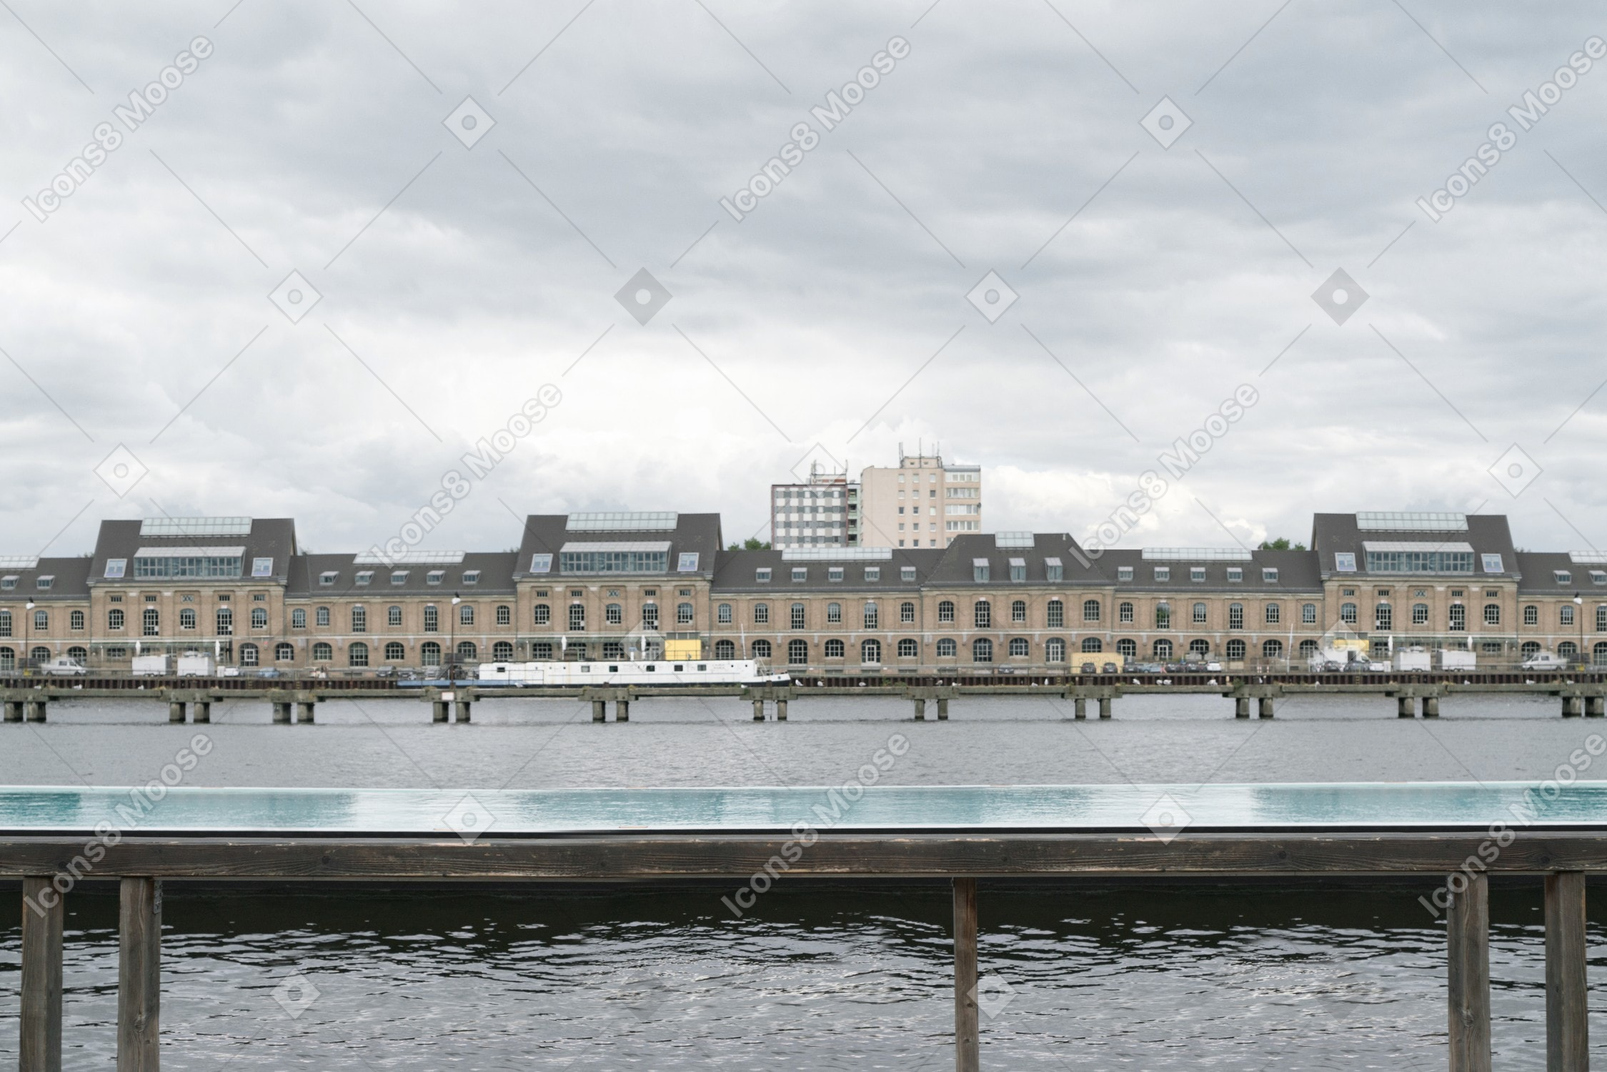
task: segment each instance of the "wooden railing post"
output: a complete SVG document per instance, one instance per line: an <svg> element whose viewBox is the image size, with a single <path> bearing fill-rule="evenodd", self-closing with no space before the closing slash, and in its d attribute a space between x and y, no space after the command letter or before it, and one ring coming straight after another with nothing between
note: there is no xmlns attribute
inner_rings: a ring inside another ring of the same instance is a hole
<svg viewBox="0 0 1607 1072"><path fill-rule="evenodd" d="M121 880L120 903L120 945L118 1007L117 1072L159 1072L160 941L162 897L160 879L125 877Z"/></svg>
<svg viewBox="0 0 1607 1072"><path fill-rule="evenodd" d="M1585 876L1583 872L1558 872L1545 876L1547 1072L1588 1072L1588 1033L1586 997Z"/></svg>
<svg viewBox="0 0 1607 1072"><path fill-rule="evenodd" d="M1464 891L1451 895L1448 913L1449 1072L1491 1072L1491 1022L1488 947L1489 920L1487 875L1469 875Z"/></svg>
<svg viewBox="0 0 1607 1072"><path fill-rule="evenodd" d="M955 984L954 996L955 1007L956 1072L979 1072L979 1042L977 948L978 936L976 879L956 877L953 881Z"/></svg>
<svg viewBox="0 0 1607 1072"><path fill-rule="evenodd" d="M23 884L20 1072L61 1072L64 898L52 885L50 877L25 877Z"/></svg>

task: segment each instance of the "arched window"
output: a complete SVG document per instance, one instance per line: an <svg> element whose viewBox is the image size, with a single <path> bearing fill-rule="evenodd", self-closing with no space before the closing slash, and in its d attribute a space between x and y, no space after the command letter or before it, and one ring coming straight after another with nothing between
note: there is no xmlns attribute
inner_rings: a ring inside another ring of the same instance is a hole
<svg viewBox="0 0 1607 1072"><path fill-rule="evenodd" d="M1171 659L1173 654L1173 645L1170 640L1162 638L1154 641L1152 645L1152 654L1155 659L1161 661L1166 661Z"/></svg>
<svg viewBox="0 0 1607 1072"><path fill-rule="evenodd" d="M180 630L195 630L197 622L197 616L194 608L182 608L179 612L178 618Z"/></svg>
<svg viewBox="0 0 1607 1072"><path fill-rule="evenodd" d="M504 662L512 660L514 652L514 648L512 643L508 641L498 641L494 643L492 651L492 660L498 662Z"/></svg>
<svg viewBox="0 0 1607 1072"><path fill-rule="evenodd" d="M1027 605L1025 600L1014 600L1011 604L1011 619L1012 623L1025 623L1027 620Z"/></svg>
<svg viewBox="0 0 1607 1072"><path fill-rule="evenodd" d="M1501 607L1497 604L1486 604L1483 610L1484 624L1491 626L1499 626L1501 621ZM1598 632L1607 622L1607 607L1598 607L1597 612Z"/></svg>
<svg viewBox="0 0 1607 1072"><path fill-rule="evenodd" d="M881 663L881 642L874 639L867 639L861 642L861 664L872 665Z"/></svg>
<svg viewBox="0 0 1607 1072"><path fill-rule="evenodd" d="M350 608L350 615L351 633L365 633L367 628L367 619L366 608L361 605L355 605Z"/></svg>
<svg viewBox="0 0 1607 1072"><path fill-rule="evenodd" d="M753 622L756 624L768 624L770 619L769 614L769 607L767 603L762 602L754 603L753 610Z"/></svg>
<svg viewBox="0 0 1607 1072"><path fill-rule="evenodd" d="M1263 658L1271 660L1281 658L1283 654L1283 645L1281 641L1274 639L1269 639L1264 642L1262 646L1262 654Z"/></svg>
<svg viewBox="0 0 1607 1072"><path fill-rule="evenodd" d="M1086 599L1083 604L1083 622L1100 622L1101 610L1100 602L1096 599Z"/></svg>
<svg viewBox="0 0 1607 1072"><path fill-rule="evenodd" d="M1246 650L1246 645L1244 641L1239 639L1228 640L1225 646L1225 654L1227 659L1231 661L1241 661L1245 658Z"/></svg>
<svg viewBox="0 0 1607 1072"><path fill-rule="evenodd" d="M1301 617L1302 622L1306 624L1313 624L1317 622L1317 605L1314 603L1306 603L1302 605Z"/></svg>
<svg viewBox="0 0 1607 1072"><path fill-rule="evenodd" d="M1124 659L1132 658L1136 658L1138 649L1136 641L1128 638L1124 638L1117 641L1116 647L1117 653L1124 657Z"/></svg>
<svg viewBox="0 0 1607 1072"><path fill-rule="evenodd" d="M291 617L291 625L293 629L302 629L306 628L306 611L302 608L297 608L292 610Z"/></svg>
<svg viewBox="0 0 1607 1072"><path fill-rule="evenodd" d="M1353 625L1358 622L1358 614L1356 603L1347 602L1342 604L1340 611L1340 617L1342 622Z"/></svg>
<svg viewBox="0 0 1607 1072"><path fill-rule="evenodd" d="M421 665L428 667L436 667L441 665L441 647L438 642L430 641L424 643L420 649Z"/></svg>
<svg viewBox="0 0 1607 1072"><path fill-rule="evenodd" d="M475 642L468 640L458 641L456 648L456 655L459 660L468 660L472 661L478 659L478 650Z"/></svg>
<svg viewBox="0 0 1607 1072"><path fill-rule="evenodd" d="M836 602L829 602L827 606L826 619L828 624L840 624L842 621L842 607L840 603Z"/></svg>
<svg viewBox="0 0 1607 1072"><path fill-rule="evenodd" d="M147 636L155 636L160 635L159 612L156 607L145 607L142 614L142 635Z"/></svg>
<svg viewBox="0 0 1607 1072"><path fill-rule="evenodd" d="M1063 628L1065 623L1064 604L1059 598L1049 600L1046 604L1046 627L1055 629Z"/></svg>
<svg viewBox="0 0 1607 1072"><path fill-rule="evenodd" d="M1210 652L1210 646L1209 641L1203 638L1196 638L1189 643L1189 651L1193 654L1203 657L1208 656Z"/></svg>
<svg viewBox="0 0 1607 1072"><path fill-rule="evenodd" d="M656 603L649 602L642 604L641 613L642 627L647 630L657 630L659 626L659 609Z"/></svg>
<svg viewBox="0 0 1607 1072"><path fill-rule="evenodd" d="M771 658L772 648L771 643L767 640L759 639L753 641L751 645L751 657L756 660L767 660Z"/></svg>
<svg viewBox="0 0 1607 1072"><path fill-rule="evenodd" d="M957 657L957 644L955 640L951 638L942 638L937 641L936 648L937 657L942 658L953 658Z"/></svg>
<svg viewBox="0 0 1607 1072"><path fill-rule="evenodd" d="M395 641L385 643L384 652L384 659L389 662L396 662L405 659L405 647L401 642Z"/></svg>
<svg viewBox="0 0 1607 1072"><path fill-rule="evenodd" d="M715 660L727 661L734 660L736 656L736 650L733 640L723 639L715 643L714 654Z"/></svg>
<svg viewBox="0 0 1607 1072"><path fill-rule="evenodd" d="M945 600L938 603L938 621L941 623L950 623L955 621L955 604L951 601Z"/></svg>
<svg viewBox="0 0 1607 1072"><path fill-rule="evenodd" d="M788 642L788 661L790 665L808 665L808 646L807 641L800 639L794 639Z"/></svg>
<svg viewBox="0 0 1607 1072"><path fill-rule="evenodd" d="M868 629L875 629L879 627L879 614L877 604L873 602L867 602L863 608L863 628Z"/></svg>
<svg viewBox="0 0 1607 1072"><path fill-rule="evenodd" d="M232 635L232 627L233 619L232 608L222 607L216 611L216 636L227 636Z"/></svg>
<svg viewBox="0 0 1607 1072"><path fill-rule="evenodd" d="M537 626L547 626L551 620L551 610L550 605L543 603L536 603L533 608L533 624ZM397 619L390 624L400 625L400 607L392 608L397 611Z"/></svg>
<svg viewBox="0 0 1607 1072"><path fill-rule="evenodd" d="M1309 658L1316 655L1320 649L1318 641L1311 639L1301 641L1299 648L1299 654L1301 658Z"/></svg>
<svg viewBox="0 0 1607 1072"><path fill-rule="evenodd" d="M268 625L268 612L266 608L262 607L254 607L251 611L251 627L255 630L267 629Z"/></svg>
<svg viewBox="0 0 1607 1072"><path fill-rule="evenodd" d="M1030 642L1025 638L1011 638L1008 645L1008 653L1010 657L1027 657L1030 653Z"/></svg>
<svg viewBox="0 0 1607 1072"><path fill-rule="evenodd" d="M288 642L281 642L275 645L275 662L293 662L295 652L294 645Z"/></svg>
<svg viewBox="0 0 1607 1072"><path fill-rule="evenodd" d="M991 624L991 604L986 600L979 600L975 602L973 619L975 628L989 628Z"/></svg>
<svg viewBox="0 0 1607 1072"><path fill-rule="evenodd" d="M1228 628L1233 630L1244 629L1244 608L1242 603L1230 603L1228 610Z"/></svg>
<svg viewBox="0 0 1607 1072"><path fill-rule="evenodd" d="M1088 637L1083 640L1081 644L1081 651L1084 653L1100 653L1103 651L1101 638L1095 637Z"/></svg>
<svg viewBox="0 0 1607 1072"><path fill-rule="evenodd" d="M1412 607L1412 624L1418 626L1427 625L1429 618L1429 606L1425 603L1415 603Z"/></svg>
<svg viewBox="0 0 1607 1072"><path fill-rule="evenodd" d="M610 602L606 604L604 609L605 613L604 621L605 625L618 626L623 624L623 611L622 604Z"/></svg>
<svg viewBox="0 0 1607 1072"><path fill-rule="evenodd" d="M694 623L694 604L687 602L682 602L677 604L676 619L678 625L689 625Z"/></svg>
<svg viewBox="0 0 1607 1072"><path fill-rule="evenodd" d="M1392 630L1392 606L1386 602L1379 602L1375 607L1375 623L1374 628L1380 630Z"/></svg>
<svg viewBox="0 0 1607 1072"><path fill-rule="evenodd" d="M731 624L733 620L733 609L731 603L720 603L717 607L717 622L720 624Z"/></svg>
<svg viewBox="0 0 1607 1072"><path fill-rule="evenodd" d="M1135 610L1134 605L1130 602L1122 602L1118 607L1118 622L1128 624L1135 622Z"/></svg>
<svg viewBox="0 0 1607 1072"><path fill-rule="evenodd" d="M918 657L918 645L916 640L912 638L903 638L898 641L897 650L897 654L900 659L910 659Z"/></svg>
<svg viewBox="0 0 1607 1072"><path fill-rule="evenodd" d="M576 603L569 606L568 615L569 629L579 631L585 629L586 625L585 605Z"/></svg>
<svg viewBox="0 0 1607 1072"><path fill-rule="evenodd" d="M122 630L125 626L125 615L122 608L110 608L108 612L108 628L112 630ZM0 626L0 635L9 635L10 611L0 612L0 619L4 624Z"/></svg>
<svg viewBox="0 0 1607 1072"><path fill-rule="evenodd" d="M1281 609L1280 604L1268 602L1265 606L1265 615L1264 619L1266 624L1279 624L1281 617Z"/></svg>
<svg viewBox="0 0 1607 1072"><path fill-rule="evenodd" d="M906 602L900 603L900 622L906 624L914 623L916 620L916 610L914 602Z"/></svg>
<svg viewBox="0 0 1607 1072"><path fill-rule="evenodd" d="M331 623L331 612L329 607L325 606L320 606L315 609L315 624L319 627L329 627Z"/></svg>
<svg viewBox="0 0 1607 1072"><path fill-rule="evenodd" d="M77 664L81 666L87 665L88 657L88 650L81 646L72 646L67 651L67 657L72 660Z"/></svg>
<svg viewBox="0 0 1607 1072"><path fill-rule="evenodd" d="M1045 644L1045 661L1051 663L1061 663L1066 661L1066 645L1063 638L1049 638Z"/></svg>
<svg viewBox="0 0 1607 1072"><path fill-rule="evenodd" d="M316 642L313 647L312 657L314 661L332 661L333 657L333 648L328 642Z"/></svg>
<svg viewBox="0 0 1607 1072"><path fill-rule="evenodd" d="M239 654L239 664L243 667L253 667L259 665L259 650L256 644L247 643L240 645Z"/></svg>
<svg viewBox="0 0 1607 1072"><path fill-rule="evenodd" d="M1207 605L1203 602L1195 602L1192 606L1191 621L1195 624L1206 624L1208 620L1208 610Z"/></svg>
<svg viewBox="0 0 1607 1072"><path fill-rule="evenodd" d="M385 624L391 626L397 626L402 624L402 607L385 607Z"/></svg>
<svg viewBox="0 0 1607 1072"><path fill-rule="evenodd" d="M1595 613L1595 631L1600 632L1607 632L1607 604L1602 605L1597 605Z"/></svg>
<svg viewBox="0 0 1607 1072"><path fill-rule="evenodd" d="M470 626L475 625L475 607L471 604L464 603L459 605L459 625Z"/></svg>
<svg viewBox="0 0 1607 1072"><path fill-rule="evenodd" d="M1523 609L1523 624L1530 626L1538 625L1538 619L1539 615L1538 606L1534 605L1526 605Z"/></svg>
<svg viewBox="0 0 1607 1072"><path fill-rule="evenodd" d="M824 645L824 657L828 660L840 660L845 658L845 645L843 641L839 639L828 639Z"/></svg>
<svg viewBox="0 0 1607 1072"><path fill-rule="evenodd" d="M13 648L8 647L0 647L0 672L11 673L16 671L16 654Z"/></svg>
<svg viewBox="0 0 1607 1072"><path fill-rule="evenodd" d="M69 629L75 631L83 631L87 622L84 610L75 609L70 612L69 619Z"/></svg>
<svg viewBox="0 0 1607 1072"><path fill-rule="evenodd" d="M1602 666L1607 665L1607 642L1598 642L1593 646L1592 653L1592 661L1595 666Z"/></svg>
<svg viewBox="0 0 1607 1072"><path fill-rule="evenodd" d="M981 663L993 662L993 645L991 640L987 638L978 638L973 641L972 648L972 662Z"/></svg>
<svg viewBox="0 0 1607 1072"><path fill-rule="evenodd" d="M1526 641L1521 645L1520 650L1521 656L1525 659L1531 658L1538 654L1541 650L1541 645L1535 641Z"/></svg>
<svg viewBox="0 0 1607 1072"><path fill-rule="evenodd" d="M1575 643L1570 641L1557 644L1557 655L1561 658L1570 661L1577 659L1579 654L1578 647Z"/></svg>
<svg viewBox="0 0 1607 1072"><path fill-rule="evenodd" d="M30 656L32 662L37 666L48 663L52 657L49 647L39 646L31 649Z"/></svg>

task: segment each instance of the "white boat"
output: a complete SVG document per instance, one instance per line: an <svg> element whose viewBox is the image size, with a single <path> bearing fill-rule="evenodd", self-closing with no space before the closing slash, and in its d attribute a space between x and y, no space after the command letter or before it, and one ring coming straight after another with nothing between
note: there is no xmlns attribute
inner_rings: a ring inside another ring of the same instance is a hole
<svg viewBox="0 0 1607 1072"><path fill-rule="evenodd" d="M482 685L503 685L533 687L567 687L591 685L646 685L668 687L720 684L755 685L789 684L792 680L788 674L772 674L754 660L717 661L713 660L653 661L616 660L592 662L487 662L478 666L478 683Z"/></svg>

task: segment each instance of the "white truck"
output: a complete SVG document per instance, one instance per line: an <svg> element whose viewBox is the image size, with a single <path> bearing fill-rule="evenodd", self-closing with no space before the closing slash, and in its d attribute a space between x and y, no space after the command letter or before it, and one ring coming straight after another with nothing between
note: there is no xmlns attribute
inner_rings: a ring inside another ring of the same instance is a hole
<svg viewBox="0 0 1607 1072"><path fill-rule="evenodd" d="M1440 670L1449 671L1471 671L1476 669L1476 655L1473 651L1452 649L1442 649L1437 652Z"/></svg>
<svg viewBox="0 0 1607 1072"><path fill-rule="evenodd" d="M1432 669L1432 654L1423 648L1408 648L1397 651L1394 656L1394 669L1398 672L1426 672Z"/></svg>
<svg viewBox="0 0 1607 1072"><path fill-rule="evenodd" d="M200 676L209 677L215 674L215 662L211 656L194 652L186 652L178 658L177 669L178 676Z"/></svg>
<svg viewBox="0 0 1607 1072"><path fill-rule="evenodd" d="M173 658L169 655L135 655L132 661L132 676L167 676L173 672Z"/></svg>

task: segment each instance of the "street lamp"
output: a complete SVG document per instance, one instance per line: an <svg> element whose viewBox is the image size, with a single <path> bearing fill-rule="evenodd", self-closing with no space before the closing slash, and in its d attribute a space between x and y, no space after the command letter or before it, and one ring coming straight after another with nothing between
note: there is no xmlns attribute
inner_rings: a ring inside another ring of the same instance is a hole
<svg viewBox="0 0 1607 1072"><path fill-rule="evenodd" d="M1573 597L1573 602L1576 607L1576 618L1579 630L1580 642L1579 640L1578 656L1580 663L1584 662L1585 635L1583 611L1583 602L1582 595L1576 591Z"/></svg>
<svg viewBox="0 0 1607 1072"><path fill-rule="evenodd" d="M24 618L25 638L23 653L23 660L24 676L30 676L28 663L31 656L31 629L32 613L36 605L34 601L28 600L25 604L25 614Z"/></svg>
<svg viewBox="0 0 1607 1072"><path fill-rule="evenodd" d="M461 602L461 596L455 592L451 600L451 606L449 626L449 653L447 663L449 685L454 684L457 670L456 663L457 655L455 641L455 629L458 613L456 609Z"/></svg>

